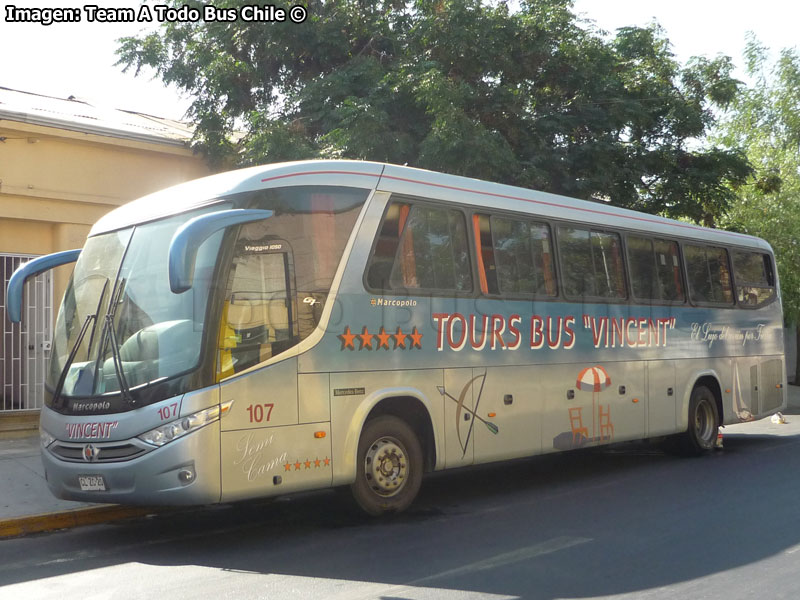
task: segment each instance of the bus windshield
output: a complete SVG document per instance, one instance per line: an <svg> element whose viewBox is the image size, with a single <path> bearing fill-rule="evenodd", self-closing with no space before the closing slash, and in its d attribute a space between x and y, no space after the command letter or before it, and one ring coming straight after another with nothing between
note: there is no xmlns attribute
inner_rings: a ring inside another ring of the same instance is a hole
<svg viewBox="0 0 800 600"><path fill-rule="evenodd" d="M56 323L53 356L48 374L48 387L66 396L92 396L121 391L123 385L133 387L170 377L194 367L199 359L210 283L222 236L221 231L204 242L197 254L194 287L182 295L170 292L166 259L171 238L177 227L200 212L178 216L90 238L78 260Z"/></svg>
<svg viewBox="0 0 800 600"><path fill-rule="evenodd" d="M133 409L136 389L194 371L204 356L204 345L218 343L216 354L218 380L269 359L302 341L316 328L335 273L368 190L333 186L297 186L240 193L222 198L222 203L167 218L91 237L78 259L57 319L47 385L53 400L59 397L96 397L106 394L119 396ZM192 288L180 294L170 290L167 259L171 240L178 227L202 213L231 208L268 209L273 216L241 227L237 233L228 237L221 230L204 241L197 251ZM222 322L207 323L208 307L214 293L225 294L220 303ZM221 266L222 281L214 281L219 255L229 256L230 264ZM221 252L223 240L233 245L229 252ZM149 394L146 404L158 399ZM174 396L180 386L168 389Z"/></svg>

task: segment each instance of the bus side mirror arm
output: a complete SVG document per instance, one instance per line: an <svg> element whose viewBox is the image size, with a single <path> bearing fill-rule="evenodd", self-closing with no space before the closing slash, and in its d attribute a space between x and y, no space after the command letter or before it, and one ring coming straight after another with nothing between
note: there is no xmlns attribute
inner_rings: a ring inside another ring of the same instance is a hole
<svg viewBox="0 0 800 600"><path fill-rule="evenodd" d="M205 240L218 231L225 228L250 222L266 219L273 215L273 211L254 209L234 209L210 213L193 218L180 227L173 236L169 246L168 257L168 265L169 281L172 292L177 294L185 292L192 287L196 257L199 248Z"/></svg>
<svg viewBox="0 0 800 600"><path fill-rule="evenodd" d="M7 317L13 323L20 323L21 315L24 285L28 279L56 267L77 261L81 249L75 249L55 253L39 257L20 265L14 272L9 281L7 291Z"/></svg>

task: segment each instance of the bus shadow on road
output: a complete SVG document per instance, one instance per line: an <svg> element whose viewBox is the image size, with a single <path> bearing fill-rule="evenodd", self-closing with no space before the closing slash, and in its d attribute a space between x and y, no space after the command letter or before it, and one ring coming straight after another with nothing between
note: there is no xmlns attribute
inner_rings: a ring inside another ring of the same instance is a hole
<svg viewBox="0 0 800 600"><path fill-rule="evenodd" d="M388 518L371 519L356 512L344 490L300 494L267 502L249 502L165 513L150 518L37 537L57 552L69 541L84 550L49 557L48 578L82 571L104 573L136 563L148 568L179 567L205 577L240 573L273 589L279 581L287 588L281 598L303 597L309 581L320 590L350 590L355 598L447 597L453 591L544 599L628 595L632 598L660 588L679 589L705 577L725 578L765 559L782 560L800 544L800 517L795 509L800 483L792 476L798 464L797 437L763 434L725 435L725 449L697 459L677 458L647 444L629 444L477 466L426 476L418 501L405 513ZM3 571L3 579L29 582L43 575L41 569Z"/></svg>

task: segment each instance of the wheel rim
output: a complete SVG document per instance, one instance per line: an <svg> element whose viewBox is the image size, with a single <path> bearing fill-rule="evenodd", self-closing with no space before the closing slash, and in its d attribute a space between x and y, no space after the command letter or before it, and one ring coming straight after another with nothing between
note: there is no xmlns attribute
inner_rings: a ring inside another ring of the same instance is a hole
<svg viewBox="0 0 800 600"><path fill-rule="evenodd" d="M715 421L713 409L708 399L703 398L698 404L695 416L695 432L698 439L705 444L709 444L713 443L716 434L715 430Z"/></svg>
<svg viewBox="0 0 800 600"><path fill-rule="evenodd" d="M402 444L394 438L388 437L382 437L373 443L368 450L365 457L365 476L370 487L376 494L385 497L393 496L399 493L406 483L408 474L408 463L406 451Z"/></svg>

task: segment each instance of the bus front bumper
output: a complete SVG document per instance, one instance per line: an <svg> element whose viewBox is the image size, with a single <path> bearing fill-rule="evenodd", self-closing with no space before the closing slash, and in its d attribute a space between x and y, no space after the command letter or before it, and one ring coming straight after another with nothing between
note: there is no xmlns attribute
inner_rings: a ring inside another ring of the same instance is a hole
<svg viewBox="0 0 800 600"><path fill-rule="evenodd" d="M55 496L62 499L87 502L147 505L196 505L220 502L220 454L219 449L220 431L218 421L130 460L121 461L95 462L86 460L82 462L62 460L51 451L55 445L42 449L42 459L48 486ZM103 456L104 444L93 445L99 449L98 458Z"/></svg>

